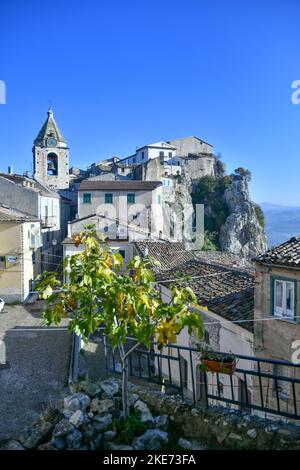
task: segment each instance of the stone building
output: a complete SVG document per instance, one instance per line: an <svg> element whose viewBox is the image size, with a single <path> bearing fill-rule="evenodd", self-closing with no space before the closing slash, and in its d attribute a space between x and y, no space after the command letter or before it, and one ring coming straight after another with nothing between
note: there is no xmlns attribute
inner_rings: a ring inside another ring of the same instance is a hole
<svg viewBox="0 0 300 470"><path fill-rule="evenodd" d="M300 325L299 321L300 311L300 237L293 237L288 241L255 258L256 266L255 303L254 320L256 318L254 334L254 351L256 356L278 360L283 363L274 365L272 370L267 370L262 362L261 366L265 373L273 373L279 377L290 377L291 373L300 380L300 368L292 368L285 364L285 361L292 362L296 361L300 362L300 354L293 356L296 352L296 342L300 340ZM265 390L269 390L269 403L276 409L278 401L281 408L286 411L294 411L295 403L300 407L300 383L293 386L289 382L278 379L277 381L264 378ZM256 395L255 399L259 404L262 398Z"/></svg>
<svg viewBox="0 0 300 470"><path fill-rule="evenodd" d="M66 141L58 127L54 118L52 109L50 108L48 112L48 116L43 126L34 142L33 151L34 179L51 188L56 190L69 188L69 149Z"/></svg>
<svg viewBox="0 0 300 470"><path fill-rule="evenodd" d="M213 152L214 148L212 145L195 136L187 137L170 141L168 142L176 148L176 156L168 162L170 164L183 166L186 177L190 180L192 184L196 183L201 177L208 176L215 176L216 157Z"/></svg>
<svg viewBox="0 0 300 470"><path fill-rule="evenodd" d="M182 157L195 156L205 154L213 154L213 145L210 144L199 138L194 136L189 136L191 137L186 137L169 141L168 143L176 148L176 157Z"/></svg>

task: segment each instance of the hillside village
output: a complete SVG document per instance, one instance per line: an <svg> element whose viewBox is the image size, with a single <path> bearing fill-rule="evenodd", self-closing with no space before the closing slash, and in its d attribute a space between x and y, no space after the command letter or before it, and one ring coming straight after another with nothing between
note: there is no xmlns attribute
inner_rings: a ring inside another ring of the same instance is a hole
<svg viewBox="0 0 300 470"><path fill-rule="evenodd" d="M64 260L84 250L84 245L76 242L76 236L88 226L95 227L99 239L103 237L112 250L122 256L125 268L135 255L160 262L158 266L154 261L152 267L161 297L168 303L174 286L189 286L198 298L195 310L204 319L205 337L200 341L185 328L178 335L177 343L180 347L171 346L162 351L168 359L158 366L152 364L162 383L177 384L183 397L199 402L230 408L275 421L281 418L296 424L300 418L300 365L292 362L293 345L300 333L298 317L300 240L296 237L268 251L262 211L251 200L248 187L249 171L238 167L232 175L226 174L225 164L214 152L214 146L195 136L157 142L137 147L132 155L123 157L115 156L92 163L85 169L72 167L69 157L69 144L57 125L53 111L49 109L46 120L33 143L33 173L15 174L12 166L0 175L0 296L5 302L0 320L12 311L18 328L17 312L23 308L31 312L40 305L34 282L43 271L56 271L62 279ZM235 355L237 366L233 374L203 370L199 354L202 350ZM139 365L139 378L148 380L147 367ZM4 358L0 375L6 373ZM137 352L135 360L142 361ZM113 373L117 371L114 358ZM78 379L78 372L71 379ZM198 211L197 204L204 208ZM82 445L80 438L76 445Z"/></svg>

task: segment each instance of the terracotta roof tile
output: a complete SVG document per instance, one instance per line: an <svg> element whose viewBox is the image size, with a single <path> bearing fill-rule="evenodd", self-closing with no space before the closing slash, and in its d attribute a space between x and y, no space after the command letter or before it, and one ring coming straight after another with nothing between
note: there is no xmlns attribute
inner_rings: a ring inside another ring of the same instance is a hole
<svg viewBox="0 0 300 470"><path fill-rule="evenodd" d="M271 264L292 267L300 267L300 237L292 237L291 239L284 243L274 248L267 251L267 252L256 257L252 260L260 263Z"/></svg>
<svg viewBox="0 0 300 470"><path fill-rule="evenodd" d="M150 181L128 180L119 180L115 181L115 180L110 181L102 180L83 180L80 185L79 190L117 190L115 191L124 190L138 190L142 191L153 190L162 185L161 181Z"/></svg>
<svg viewBox="0 0 300 470"><path fill-rule="evenodd" d="M215 313L231 321L238 320L251 320L248 322L240 323L240 326L250 331L253 331L253 325L252 321L254 317L254 276L247 272L215 265L209 264L194 260L181 265L167 271L163 271L157 274L157 279L164 285L188 286L192 288L196 295L199 304L207 307Z"/></svg>
<svg viewBox="0 0 300 470"><path fill-rule="evenodd" d="M185 249L184 244L180 242L161 241L150 241L146 240L144 241L140 241L134 242L134 246L136 250L140 256L144 256L146 247L148 251L148 255L160 262L160 267L153 266L153 270L157 272L163 271L167 271L188 261L192 261L194 258L192 252Z"/></svg>

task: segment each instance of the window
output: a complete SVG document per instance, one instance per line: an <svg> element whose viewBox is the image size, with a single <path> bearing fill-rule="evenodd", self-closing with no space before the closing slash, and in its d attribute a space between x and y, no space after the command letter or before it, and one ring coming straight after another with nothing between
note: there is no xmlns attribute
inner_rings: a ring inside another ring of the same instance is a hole
<svg viewBox="0 0 300 470"><path fill-rule="evenodd" d="M160 157L164 157L164 151L160 151L159 154Z"/></svg>
<svg viewBox="0 0 300 470"><path fill-rule="evenodd" d="M168 152L169 159L170 158L172 158L172 152Z"/></svg>
<svg viewBox="0 0 300 470"><path fill-rule="evenodd" d="M0 256L0 269L6 269L6 260L5 256Z"/></svg>
<svg viewBox="0 0 300 470"><path fill-rule="evenodd" d="M124 260L125 258L125 250L119 250L119 254L121 255Z"/></svg>
<svg viewBox="0 0 300 470"><path fill-rule="evenodd" d="M160 204L161 204L161 195L158 195L157 198L157 203Z"/></svg>
<svg viewBox="0 0 300 470"><path fill-rule="evenodd" d="M296 295L295 282L296 281L292 281L280 279L273 279L273 303L272 314L277 317L282 318L294 319L295 315Z"/></svg>
<svg viewBox="0 0 300 470"><path fill-rule="evenodd" d="M84 193L83 196L83 202L84 204L91 203L91 194L89 193Z"/></svg>
<svg viewBox="0 0 300 470"><path fill-rule="evenodd" d="M276 396L278 392L279 398L289 398L290 396L290 382L288 381L283 380L273 379L273 395ZM274 376L282 377L286 377L289 378L290 376L290 370L288 366L286 366L279 364L275 364L273 368L273 372Z"/></svg>
<svg viewBox="0 0 300 470"><path fill-rule="evenodd" d="M113 194L109 193L106 193L105 196L105 203L108 204L112 204L113 202Z"/></svg>
<svg viewBox="0 0 300 470"><path fill-rule="evenodd" d="M135 195L134 193L130 193L128 194L127 195L127 203L130 204L135 203Z"/></svg>
<svg viewBox="0 0 300 470"><path fill-rule="evenodd" d="M144 159L144 151L142 151L141 154L141 158Z"/></svg>

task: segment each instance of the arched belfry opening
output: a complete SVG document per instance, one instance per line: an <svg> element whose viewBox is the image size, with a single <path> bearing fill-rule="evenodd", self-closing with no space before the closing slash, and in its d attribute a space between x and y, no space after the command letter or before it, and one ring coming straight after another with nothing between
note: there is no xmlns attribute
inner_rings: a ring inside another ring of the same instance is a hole
<svg viewBox="0 0 300 470"><path fill-rule="evenodd" d="M48 154L47 159L47 175L50 176L57 176L58 174L58 156L53 152L52 152Z"/></svg>

